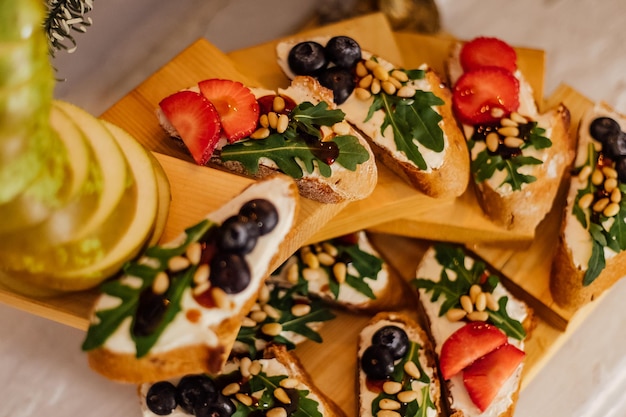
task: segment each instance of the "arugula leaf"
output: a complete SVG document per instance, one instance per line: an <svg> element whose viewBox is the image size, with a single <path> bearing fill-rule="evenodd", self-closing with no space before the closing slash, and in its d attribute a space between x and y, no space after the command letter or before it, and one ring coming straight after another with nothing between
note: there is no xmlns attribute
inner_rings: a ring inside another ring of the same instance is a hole
<svg viewBox="0 0 626 417"><path fill-rule="evenodd" d="M526 333L522 325L519 321L512 319L508 314L506 308L508 301L508 297L504 296L498 300L499 308L497 311L487 310L491 321L493 323L499 328L508 336L522 341L526 336Z"/></svg>
<svg viewBox="0 0 626 417"><path fill-rule="evenodd" d="M590 258L588 262L588 266L583 278L583 286L590 285L599 275L606 265L604 254L604 250L603 245L594 239L592 242L592 252Z"/></svg>

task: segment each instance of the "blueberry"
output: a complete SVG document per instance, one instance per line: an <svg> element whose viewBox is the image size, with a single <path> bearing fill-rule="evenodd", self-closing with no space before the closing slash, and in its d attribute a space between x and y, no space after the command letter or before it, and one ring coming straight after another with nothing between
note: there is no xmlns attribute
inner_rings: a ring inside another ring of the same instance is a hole
<svg viewBox="0 0 626 417"><path fill-rule="evenodd" d="M350 69L354 67L361 58L361 49L358 43L352 38L345 36L337 36L330 39L325 47L326 55L329 61L340 67Z"/></svg>
<svg viewBox="0 0 626 417"><path fill-rule="evenodd" d="M176 401L177 389L173 384L167 381L162 381L154 384L149 388L146 398L146 405L154 414L161 415L169 415L177 406L177 399Z"/></svg>
<svg viewBox="0 0 626 417"><path fill-rule="evenodd" d="M297 75L315 75L317 72L326 67L328 62L325 53L324 47L319 43L312 41L307 41L296 44L290 51L288 57L288 63L291 70Z"/></svg>
<svg viewBox="0 0 626 417"><path fill-rule="evenodd" d="M595 119L594 119L590 125L589 130L590 135L595 139L603 143L609 138L619 136L621 131L620 126L614 119L607 117L600 117Z"/></svg>
<svg viewBox="0 0 626 417"><path fill-rule="evenodd" d="M214 381L206 375L200 374L195 375L188 375L182 378L177 385L178 397L178 403L188 414L193 414L196 409L201 407L214 401L218 394Z"/></svg>
<svg viewBox="0 0 626 417"><path fill-rule="evenodd" d="M154 332L161 322L169 304L167 299L164 294L155 294L151 288L146 288L140 295L135 318L132 328L132 333L136 336L148 336Z"/></svg>
<svg viewBox="0 0 626 417"><path fill-rule="evenodd" d="M605 140L603 144L603 150L606 155L607 156L612 159L615 160L626 156L626 135L621 132L619 134L615 135L606 136Z"/></svg>
<svg viewBox="0 0 626 417"><path fill-rule="evenodd" d="M240 254L229 252L218 252L212 259L210 265L210 280L211 284L222 289L229 294L235 294L241 292L249 285L251 278L250 271L247 262Z"/></svg>
<svg viewBox="0 0 626 417"><path fill-rule="evenodd" d="M392 355L394 360L404 357L409 347L409 341L406 332L398 326L389 325L383 327L376 331L372 337L372 344L384 346L388 348Z"/></svg>
<svg viewBox="0 0 626 417"><path fill-rule="evenodd" d="M233 415L236 411L236 407L234 403L227 397L220 393L216 393L218 394L209 402L201 405L195 408L194 413L195 417L229 417Z"/></svg>
<svg viewBox="0 0 626 417"><path fill-rule="evenodd" d="M334 102L337 104L342 104L348 98L355 88L355 83L354 78L350 70L335 66L327 68L321 71L318 76L318 79L321 85L333 91L334 97Z"/></svg>
<svg viewBox="0 0 626 417"><path fill-rule="evenodd" d="M621 158L617 160L615 167L618 173L618 178L620 182L625 183L626 183L626 158Z"/></svg>
<svg viewBox="0 0 626 417"><path fill-rule="evenodd" d="M276 208L270 201L263 199L255 199L248 202L241 207L239 214L248 218L252 222L256 223L259 229L260 235L264 235L271 232L277 225L279 218Z"/></svg>
<svg viewBox="0 0 626 417"><path fill-rule="evenodd" d="M218 229L216 242L218 247L223 250L245 254L250 252L255 246L260 232L256 222L251 222L249 218L243 216L237 215L226 219Z"/></svg>
<svg viewBox="0 0 626 417"><path fill-rule="evenodd" d="M393 356L390 350L386 347L382 345L374 345L374 344L367 347L362 356L361 361L361 366L366 375L370 378L376 380L380 380L385 379L393 373L394 369Z"/></svg>

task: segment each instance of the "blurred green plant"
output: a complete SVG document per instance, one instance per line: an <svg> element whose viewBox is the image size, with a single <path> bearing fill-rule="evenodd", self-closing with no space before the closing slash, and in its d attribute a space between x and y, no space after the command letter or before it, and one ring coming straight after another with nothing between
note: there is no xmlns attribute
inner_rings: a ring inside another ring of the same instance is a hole
<svg viewBox="0 0 626 417"><path fill-rule="evenodd" d="M54 57L57 51L66 51L69 53L75 52L77 45L74 35L77 33L84 33L92 23L91 18L87 15L93 8L93 4L94 0L47 0L47 14L45 18L44 25L48 40L48 46L50 55Z"/></svg>

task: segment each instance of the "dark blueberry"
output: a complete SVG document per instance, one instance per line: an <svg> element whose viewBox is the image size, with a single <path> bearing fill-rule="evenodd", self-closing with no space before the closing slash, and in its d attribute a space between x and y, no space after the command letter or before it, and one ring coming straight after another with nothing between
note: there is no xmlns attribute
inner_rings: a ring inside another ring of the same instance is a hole
<svg viewBox="0 0 626 417"><path fill-rule="evenodd" d="M173 384L167 381L162 381L154 384L149 388L146 398L146 405L154 414L161 415L169 415L177 406L177 389Z"/></svg>
<svg viewBox="0 0 626 417"><path fill-rule="evenodd" d="M220 288L229 294L235 294L244 290L249 284L251 279L249 267L244 257L237 253L219 252L212 259L210 265L210 280L211 284Z"/></svg>
<svg viewBox="0 0 626 417"><path fill-rule="evenodd" d="M155 294L150 287L149 287L140 294L139 301L132 329L132 333L136 336L148 336L154 332L161 322L169 303L166 297L162 294Z"/></svg>
<svg viewBox="0 0 626 417"><path fill-rule="evenodd" d="M317 72L326 67L328 62L325 53L324 47L319 43L312 41L307 41L296 44L290 51L288 57L288 63L291 70L297 75L315 75Z"/></svg>
<svg viewBox="0 0 626 417"><path fill-rule="evenodd" d="M256 223L259 229L261 236L271 232L277 225L279 218L277 209L270 201L263 199L255 199L248 202L241 207L239 214L248 218L252 222Z"/></svg>
<svg viewBox="0 0 626 417"><path fill-rule="evenodd" d="M384 346L388 348L393 356L394 360L404 357L409 347L409 340L405 331L397 326L389 325L383 327L376 331L372 337L372 344Z"/></svg>
<svg viewBox="0 0 626 417"><path fill-rule="evenodd" d="M226 251L230 251L245 254L250 252L255 246L260 232L256 222L251 222L248 217L236 215L226 219L218 229L216 241L218 248Z"/></svg>
<svg viewBox="0 0 626 417"><path fill-rule="evenodd" d="M383 380L390 376L394 370L393 356L391 352L387 347L380 345L370 345L364 352L361 359L361 366L366 375L370 378L376 380Z"/></svg>
<svg viewBox="0 0 626 417"><path fill-rule="evenodd" d="M589 130L590 135L595 139L603 143L610 137L618 136L621 131L620 126L614 119L607 117L600 117L595 119L594 119L590 125Z"/></svg>
<svg viewBox="0 0 626 417"><path fill-rule="evenodd" d="M614 160L626 156L626 134L620 132L619 134L612 136L607 136L603 144L603 150L606 155L610 158Z"/></svg>
<svg viewBox="0 0 626 417"><path fill-rule="evenodd" d="M330 67L321 71L318 76L319 83L327 88L332 90L334 95L334 102L337 104L342 104L348 98L355 88L355 83L353 75L350 70L338 67Z"/></svg>
<svg viewBox="0 0 626 417"><path fill-rule="evenodd" d="M618 173L618 178L620 182L625 183L626 183L626 158L621 158L617 160L615 167Z"/></svg>
<svg viewBox="0 0 626 417"><path fill-rule="evenodd" d="M327 57L329 61L340 67L350 69L354 67L361 58L361 49L358 43L352 38L345 36L336 36L329 40L325 48Z"/></svg>
<svg viewBox="0 0 626 417"><path fill-rule="evenodd" d="M214 401L218 394L214 381L205 375L199 374L197 375L188 375L182 378L177 385L178 397L178 404L188 413L193 414L195 410Z"/></svg>
<svg viewBox="0 0 626 417"><path fill-rule="evenodd" d="M207 403L201 405L195 408L194 413L196 417L229 417L233 415L236 411L236 407L232 400L220 393L217 393L213 400Z"/></svg>

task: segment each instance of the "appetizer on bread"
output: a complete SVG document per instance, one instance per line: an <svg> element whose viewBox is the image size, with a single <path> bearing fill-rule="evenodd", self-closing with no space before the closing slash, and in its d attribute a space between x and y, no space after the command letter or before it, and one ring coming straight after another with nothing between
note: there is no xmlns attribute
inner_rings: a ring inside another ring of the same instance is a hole
<svg viewBox="0 0 626 417"><path fill-rule="evenodd" d="M279 65L290 79L302 74L315 76L321 84L333 90L334 102L346 113L346 119L364 134L378 160L418 190L432 197L457 197L466 190L469 180L469 156L463 135L452 113L450 92L437 74L425 64L414 70L404 70L362 49L355 40L346 36L334 36L280 42L276 48Z"/></svg>
<svg viewBox="0 0 626 417"><path fill-rule="evenodd" d="M370 147L360 134L344 121L344 113L334 106L331 91L323 87L313 77L297 77L288 88L275 91L258 88L249 88L238 82L230 80L210 79L201 81L195 87L177 92L161 100L157 112L160 124L172 137L180 138L196 162L201 165L209 164L240 174L261 179L279 171L296 179L300 194L304 197L325 203L336 203L363 199L371 194L377 182L377 168Z"/></svg>
<svg viewBox="0 0 626 417"><path fill-rule="evenodd" d="M517 232L532 234L539 223L551 209L563 177L574 157L574 139L569 136L570 115L568 110L563 104L540 115L533 98L532 89L517 66L517 54L511 46L496 38L479 37L468 42L455 44L448 65L448 71L452 84L454 113L463 126L468 142L471 160L471 171L479 203L485 213L495 224Z"/></svg>
<svg viewBox="0 0 626 417"><path fill-rule="evenodd" d="M482 261L469 254L461 247L448 244L436 244L428 249L417 268L416 279L411 282L417 289L435 346L448 409L451 415L459 417L481 416L488 417L512 416L519 392L524 356L524 343L533 327L532 312L526 304L511 295Z"/></svg>
<svg viewBox="0 0 626 417"><path fill-rule="evenodd" d="M315 386L313 381L296 356L287 351L284 346L268 345L263 358L251 360L247 357L229 359L220 375L190 374L174 379L142 384L139 390L141 408L144 417L168 415L173 417L194 416L200 417L217 416L251 416L286 417L290 416L345 417L344 412L328 397Z"/></svg>
<svg viewBox="0 0 626 417"><path fill-rule="evenodd" d="M289 235L297 210L297 190L293 180L283 175L276 176L254 183L229 202L186 230L176 239L164 245L151 247L136 261L126 265L122 278L101 285L102 294L96 299L89 328L82 347L87 353L90 366L107 378L122 382L139 383L199 372L219 372L228 357L244 317L252 306L284 239Z"/></svg>
<svg viewBox="0 0 626 417"><path fill-rule="evenodd" d="M407 285L400 275L383 258L373 245L365 231L360 231L302 247L267 279L281 287L298 287L300 292L307 296L318 297L333 306L355 311L371 311L398 310L407 306L410 301L406 291L401 291Z"/></svg>
<svg viewBox="0 0 626 417"><path fill-rule="evenodd" d="M553 298L559 305L569 308L577 308L595 299L624 275L626 268L626 232L623 225L626 220L626 203L623 197L626 190L626 116L618 113L605 103L597 103L584 114L579 125L577 154L572 172L563 220L552 268L550 287Z"/></svg>
<svg viewBox="0 0 626 417"><path fill-rule="evenodd" d="M387 416L426 416L431 417L444 415L441 400L440 384L432 345L425 331L412 319L401 313L378 313L360 332L358 346L358 367L359 417ZM385 414L384 410L393 411L398 414Z"/></svg>

